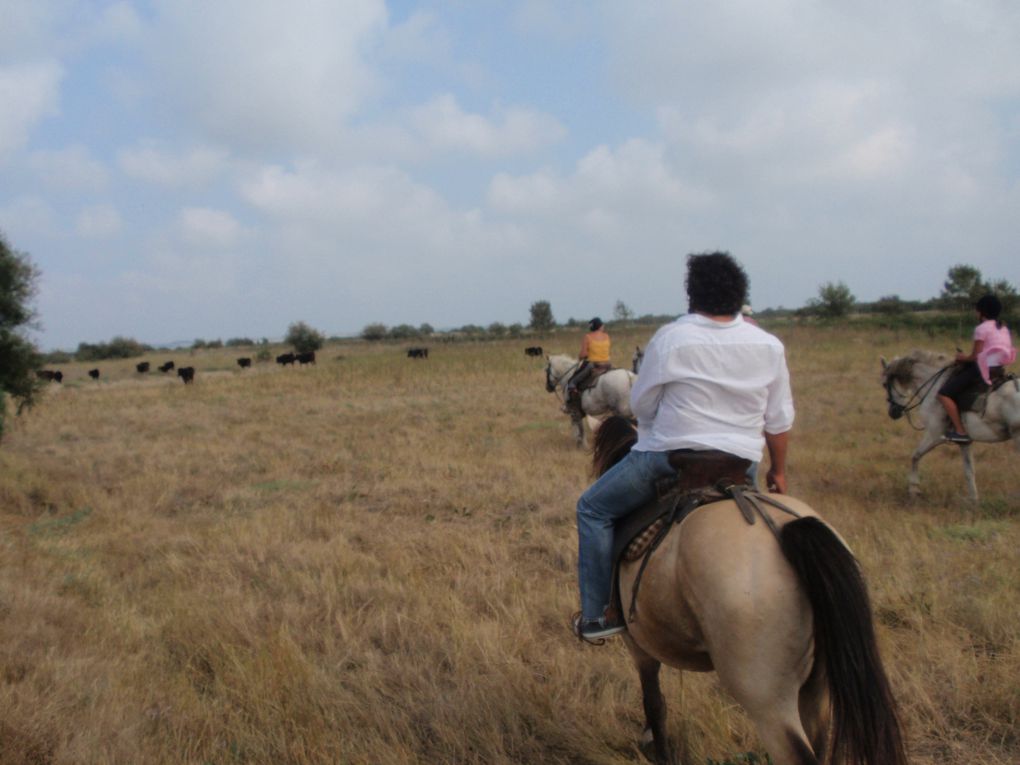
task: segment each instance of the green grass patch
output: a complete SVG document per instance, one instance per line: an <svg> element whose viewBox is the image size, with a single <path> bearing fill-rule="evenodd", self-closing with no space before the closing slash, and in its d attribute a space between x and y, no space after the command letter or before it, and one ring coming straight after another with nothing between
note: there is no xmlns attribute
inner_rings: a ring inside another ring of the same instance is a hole
<svg viewBox="0 0 1020 765"><path fill-rule="evenodd" d="M251 487L258 491L271 493L285 491L299 491L308 489L314 487L314 482L284 479L256 483Z"/></svg>
<svg viewBox="0 0 1020 765"><path fill-rule="evenodd" d="M32 524L29 528L29 535L56 535L65 533L73 527L86 519L92 512L92 508L86 507L67 516L42 520Z"/></svg>
<svg viewBox="0 0 1020 765"><path fill-rule="evenodd" d="M1008 530L1008 523L1000 521L980 521L974 524L964 525L954 525L934 528L932 532L932 536L948 539L970 542L981 542L993 539Z"/></svg>

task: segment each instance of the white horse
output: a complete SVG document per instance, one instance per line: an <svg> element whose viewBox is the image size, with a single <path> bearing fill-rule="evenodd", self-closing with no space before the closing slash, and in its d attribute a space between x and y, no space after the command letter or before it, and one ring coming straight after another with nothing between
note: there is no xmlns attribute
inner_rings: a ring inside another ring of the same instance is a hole
<svg viewBox="0 0 1020 765"><path fill-rule="evenodd" d="M938 390L952 372L953 361L948 355L916 349L906 356L894 358L890 363L882 358L882 383L887 393L888 413L893 420L906 415L913 426L912 416L916 413L919 424L914 428L923 431L922 439L913 453L909 478L909 491L912 498L920 495L919 460L938 446L949 442L943 437L949 422L945 410L937 397ZM999 442L1012 439L1016 449L1020 452L1020 382L1010 380L986 396L983 403L979 400L979 411L961 412L967 432L974 441ZM971 500L977 501L978 495L970 446L960 445L966 479Z"/></svg>
<svg viewBox="0 0 1020 765"><path fill-rule="evenodd" d="M584 414L599 421L604 417L613 414L632 419L633 415L630 405L630 392L636 375L628 370L616 368L602 374L593 387L585 390L581 396L581 408ZM546 390L551 393L558 391L565 407L567 398L566 385L573 374L578 370L580 363L578 359L565 355L547 355L546 378ZM579 448L585 444L584 418L571 415L572 423L575 429L577 444Z"/></svg>

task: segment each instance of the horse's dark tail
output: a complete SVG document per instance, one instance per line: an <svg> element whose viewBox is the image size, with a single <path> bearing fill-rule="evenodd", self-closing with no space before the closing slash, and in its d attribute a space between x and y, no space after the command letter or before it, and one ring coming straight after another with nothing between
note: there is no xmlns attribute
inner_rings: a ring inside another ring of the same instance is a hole
<svg viewBox="0 0 1020 765"><path fill-rule="evenodd" d="M621 416L613 415L604 420L595 434L594 441L592 463L592 474L596 477L601 476L626 455L637 440L637 433L631 421Z"/></svg>
<svg viewBox="0 0 1020 765"><path fill-rule="evenodd" d="M816 653L824 663L832 705L833 731L833 762L845 762L854 765L907 765L906 753L895 701L879 656L868 593L856 559L837 536L820 520L814 517L804 517L789 523L782 529L780 541L783 553L795 570L806 592L813 611Z"/></svg>

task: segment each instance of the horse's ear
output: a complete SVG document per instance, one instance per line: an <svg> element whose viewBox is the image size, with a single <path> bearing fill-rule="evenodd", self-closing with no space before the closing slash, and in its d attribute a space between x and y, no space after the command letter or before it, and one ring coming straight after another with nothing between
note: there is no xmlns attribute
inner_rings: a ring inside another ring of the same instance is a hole
<svg viewBox="0 0 1020 765"><path fill-rule="evenodd" d="M883 355L882 357L881 355L880 359L883 371L887 369L888 367L888 363Z"/></svg>

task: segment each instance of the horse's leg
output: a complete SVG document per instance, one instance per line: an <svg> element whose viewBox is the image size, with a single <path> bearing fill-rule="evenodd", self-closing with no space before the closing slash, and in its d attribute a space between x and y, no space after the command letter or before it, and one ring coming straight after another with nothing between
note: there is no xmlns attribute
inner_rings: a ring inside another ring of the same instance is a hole
<svg viewBox="0 0 1020 765"><path fill-rule="evenodd" d="M978 501L978 493L972 456L971 451L971 447L969 444L960 446L961 455L963 463L965 476L971 501L975 503Z"/></svg>
<svg viewBox="0 0 1020 765"><path fill-rule="evenodd" d="M796 703L790 704L774 703L764 707L746 708L757 729L760 738L774 765L819 765L820 761L813 751L799 717Z"/></svg>
<svg viewBox="0 0 1020 765"><path fill-rule="evenodd" d="M640 744L641 750L648 759L657 763L666 764L673 762L671 750L665 730L666 712L666 704L660 688L659 678L661 663L639 648L633 640L627 639L626 643L639 674L641 684L646 724Z"/></svg>
<svg viewBox="0 0 1020 765"><path fill-rule="evenodd" d="M911 456L911 468L908 479L909 492L910 498L917 498L920 494L919 462L925 455L938 446L944 443L940 426L938 431L930 429L926 431L922 440Z"/></svg>
<svg viewBox="0 0 1020 765"><path fill-rule="evenodd" d="M584 417L577 418L572 416L571 421L575 431L576 445L579 449L584 447L585 443Z"/></svg>
<svg viewBox="0 0 1020 765"><path fill-rule="evenodd" d="M830 709L830 699L827 680L821 662L816 654L815 666L810 677L800 690L798 703L802 724L815 756L821 762L825 761L831 722Z"/></svg>

